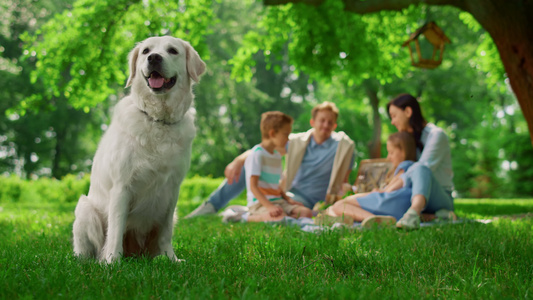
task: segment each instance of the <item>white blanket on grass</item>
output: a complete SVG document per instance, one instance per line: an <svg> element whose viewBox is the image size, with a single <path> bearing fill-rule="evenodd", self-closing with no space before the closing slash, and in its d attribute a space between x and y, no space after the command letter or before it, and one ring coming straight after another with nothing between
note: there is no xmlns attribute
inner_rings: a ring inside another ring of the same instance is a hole
<svg viewBox="0 0 533 300"><path fill-rule="evenodd" d="M265 223L275 224L297 226L303 231L316 233L321 232L325 230L330 230L340 228L362 229L360 222L354 222L351 226L341 223L335 223L329 226L323 225L319 225L315 224L313 218L301 218L297 219L287 216L282 219L278 221L271 221ZM221 212L219 215L223 216L237 213L242 215L241 222L247 222L249 214L246 206L240 206L234 205ZM420 226L423 227L428 227L438 225L463 223L469 220L463 219L459 219L455 221L448 221L444 222L442 221L422 222ZM487 223L487 220L471 220L475 222Z"/></svg>

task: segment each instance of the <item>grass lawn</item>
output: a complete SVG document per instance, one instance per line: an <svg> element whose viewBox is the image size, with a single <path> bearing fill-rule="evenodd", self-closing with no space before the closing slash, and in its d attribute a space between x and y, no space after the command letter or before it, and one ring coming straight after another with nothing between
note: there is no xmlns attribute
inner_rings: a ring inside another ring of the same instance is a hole
<svg viewBox="0 0 533 300"><path fill-rule="evenodd" d="M0 299L34 298L57 299L98 299L133 298L148 299L263 298L267 299L294 298L318 299L431 298L523 299L533 298L533 200L481 200L459 199L456 203L456 212L460 218L486 219L501 215L529 214L521 218L496 218L492 223L486 224L469 222L429 227L410 232L387 229L362 231L356 230L334 230L316 234L303 232L294 227L263 224L224 224L216 216L191 219L181 219L176 227L173 243L179 258L185 259L186 263L172 263L165 257L154 259L126 259L108 266L92 260L80 260L72 256L71 235L74 204L0 204ZM195 206L181 201L179 205L181 217Z"/></svg>

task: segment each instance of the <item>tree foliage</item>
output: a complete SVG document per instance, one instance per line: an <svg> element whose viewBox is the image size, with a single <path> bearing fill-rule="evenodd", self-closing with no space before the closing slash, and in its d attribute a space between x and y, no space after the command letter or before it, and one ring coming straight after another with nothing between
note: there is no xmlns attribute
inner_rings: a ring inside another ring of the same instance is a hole
<svg viewBox="0 0 533 300"><path fill-rule="evenodd" d="M35 110L24 113L14 108L19 106L26 98L45 93L46 87L40 83L30 84L31 71L35 69L35 53L25 50L19 36L25 32L30 33L34 32L48 20L55 13L69 7L70 1L41 1L37 2L24 0L2 2L0 34L0 85L4 88L0 89L0 98L3 100L0 105L0 127L2 133L0 137L0 171L14 171L22 175L49 175L60 177L75 170L76 166L84 167L88 155L95 150L81 141L93 134L95 130L88 130L97 123L101 122L97 115L89 116L73 109L63 97L57 97L47 102L42 102L35 106ZM19 58L24 55L29 57L24 60ZM45 109L47 106L54 109Z"/></svg>
<svg viewBox="0 0 533 300"><path fill-rule="evenodd" d="M407 61L397 60L405 33L405 26L397 26L402 23L408 26L415 26L418 9L409 9L396 14L385 12L370 16L362 16L344 12L340 1L325 1L319 9L303 4L290 4L283 6L267 7L265 12L258 25L259 32L250 32L246 35L242 46L232 60L235 67L233 73L236 79L251 79L250 66L253 66L253 54L262 51L268 59L280 54L283 48L288 47L289 63L296 66L298 71L302 71L322 80L341 80L350 86L357 84L368 78L376 78L384 83L395 77L401 76L407 66Z"/></svg>
<svg viewBox="0 0 533 300"><path fill-rule="evenodd" d="M115 93L117 87L126 83L127 55L136 43L150 36L168 34L182 37L192 44L202 57L206 57L205 37L207 36L212 13L210 4L208 0L166 2L121 0L96 2L87 0L75 1L73 8L57 15L33 34L27 34L21 37L29 46L26 59L34 55L37 61L36 69L32 73L32 83L38 82L47 87L44 94L33 95L21 103L21 108L25 109L51 99L63 96L76 108L83 108L86 112L97 104L107 100L108 96Z"/></svg>

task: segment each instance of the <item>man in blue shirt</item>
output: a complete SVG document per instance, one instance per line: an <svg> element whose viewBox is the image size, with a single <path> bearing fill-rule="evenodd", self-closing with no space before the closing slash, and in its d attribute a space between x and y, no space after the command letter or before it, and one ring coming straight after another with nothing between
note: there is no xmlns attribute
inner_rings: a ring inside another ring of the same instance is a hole
<svg viewBox="0 0 533 300"><path fill-rule="evenodd" d="M326 200L327 194L339 189L339 181L346 182L353 165L355 153L353 149L353 142L343 133L334 132L337 126L338 109L334 103L324 102L314 107L311 112L312 116L310 122L312 129L305 133L291 135L288 145L289 157L296 157L287 161L287 165L293 166L288 169L286 189L294 195L293 199L302 203L311 210L317 202ZM226 180L209 196L208 200L186 217L186 218L215 213L240 194L246 188L243 168L244 162L249 153L245 152L233 160L225 169ZM343 152L343 158L338 158L339 142L343 145L348 145L349 150ZM349 161L344 163L348 168L338 167L346 157ZM336 172L345 171L339 177L334 172L334 164ZM303 155L291 155L295 152L304 152ZM281 153L285 153L288 149L278 149ZM340 180L335 180L337 176Z"/></svg>

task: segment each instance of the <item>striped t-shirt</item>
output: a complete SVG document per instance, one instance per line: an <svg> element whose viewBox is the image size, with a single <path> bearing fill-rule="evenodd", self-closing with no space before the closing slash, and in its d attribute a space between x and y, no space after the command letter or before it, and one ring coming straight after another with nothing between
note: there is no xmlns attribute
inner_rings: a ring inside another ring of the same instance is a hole
<svg viewBox="0 0 533 300"><path fill-rule="evenodd" d="M272 154L265 150L260 145L256 145L252 149L244 164L246 177L247 199L248 206L254 205L258 201L253 194L250 188L250 178L254 175L259 176L259 180L258 185L260 190L266 198L272 201L281 199L281 196L279 183L282 172L282 158L279 152L276 151Z"/></svg>

